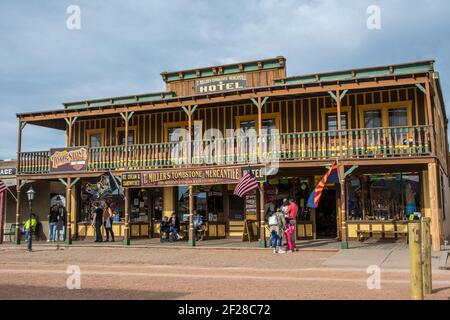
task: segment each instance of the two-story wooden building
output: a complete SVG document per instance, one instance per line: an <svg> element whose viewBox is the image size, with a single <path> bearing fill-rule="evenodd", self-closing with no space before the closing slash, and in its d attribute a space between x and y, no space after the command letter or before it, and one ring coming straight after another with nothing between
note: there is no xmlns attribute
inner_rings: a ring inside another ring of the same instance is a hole
<svg viewBox="0 0 450 320"><path fill-rule="evenodd" d="M62 109L19 114L17 188L19 196L26 183L39 180L61 181L66 186L68 207L67 229L71 238L80 239L94 235L89 223L92 204L91 189L101 188L100 176L110 170L125 187L125 198L111 196L110 200L119 217L114 225L116 233L122 235L128 244L131 237L156 237L160 218L175 213L188 222L194 210L208 219L208 237L242 236L245 221L255 221L253 230L263 245L266 237L265 218L267 211L279 206L283 198L294 197L300 208L297 224L298 238L334 237L340 239L345 247L348 239L370 236L399 237L405 232L408 215L420 212L432 220L433 247L437 250L450 233L449 213L445 205L445 194L449 189L447 120L438 74L434 69L434 61L428 61L287 77L285 57L277 57L272 59L161 73L167 89L162 92L65 103ZM67 139L65 148L40 151L21 150L22 131L27 124L65 130ZM306 208L307 197L334 160L338 160L341 183L335 186L327 186L318 209ZM233 195L234 186L249 165L259 173L270 167L260 178L260 191L243 199ZM27 208L18 202L16 220L21 220Z"/></svg>

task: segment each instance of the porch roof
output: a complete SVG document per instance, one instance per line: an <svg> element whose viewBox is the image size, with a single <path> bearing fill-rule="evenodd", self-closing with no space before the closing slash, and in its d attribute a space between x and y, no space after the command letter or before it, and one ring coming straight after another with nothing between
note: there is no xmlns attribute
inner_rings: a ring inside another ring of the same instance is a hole
<svg viewBox="0 0 450 320"><path fill-rule="evenodd" d="M256 95L269 96L300 94L296 91L307 93L307 90L320 92L328 90L334 86L338 86L340 90L349 89L360 89L365 87L360 84L371 82L383 88L383 80L414 79L420 76L429 77L431 73L437 74L434 70L434 60L359 69L285 78L276 80L276 84L271 86L255 87L211 94L204 94L177 97L171 92L165 92L99 99L63 103L66 108L23 113L17 113L17 117L23 121L31 122L36 125L61 129L65 128L64 118L77 116L82 117L115 114L129 110L139 112L179 107L185 105L223 103L229 101L245 100ZM405 85L405 82L398 82L398 86ZM439 90L440 92L439 79L436 76Z"/></svg>

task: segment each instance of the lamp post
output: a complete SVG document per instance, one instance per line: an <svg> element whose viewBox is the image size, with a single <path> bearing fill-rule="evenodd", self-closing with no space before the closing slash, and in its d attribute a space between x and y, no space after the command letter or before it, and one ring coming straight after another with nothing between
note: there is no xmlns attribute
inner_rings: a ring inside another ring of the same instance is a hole
<svg viewBox="0 0 450 320"><path fill-rule="evenodd" d="M35 193L36 193L33 189L31 185L30 188L27 192L26 191L29 203L29 232L28 247L28 251L32 252L32 202L34 199Z"/></svg>

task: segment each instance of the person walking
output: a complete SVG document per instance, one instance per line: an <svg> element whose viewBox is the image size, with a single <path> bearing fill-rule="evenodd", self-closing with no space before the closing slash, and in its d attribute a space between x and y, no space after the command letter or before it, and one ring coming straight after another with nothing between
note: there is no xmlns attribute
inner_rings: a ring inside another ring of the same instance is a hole
<svg viewBox="0 0 450 320"><path fill-rule="evenodd" d="M111 208L110 204L107 201L105 204L105 208L103 212L103 219L106 236L106 242L109 242L109 235L111 235L111 242L114 242L114 234L112 226L113 226L113 219L114 215Z"/></svg>
<svg viewBox="0 0 450 320"><path fill-rule="evenodd" d="M32 231L33 233L36 231L37 223L36 216L33 212L32 214L31 223L31 230L30 227L30 219L26 220L24 224L25 232L25 241L28 242L30 236L32 236Z"/></svg>
<svg viewBox="0 0 450 320"><path fill-rule="evenodd" d="M52 241L52 242L56 241L56 231L60 217L60 215L57 206L53 206L51 209L50 213L48 214L49 228L49 233L47 241L48 242Z"/></svg>
<svg viewBox="0 0 450 320"><path fill-rule="evenodd" d="M273 248L273 252L274 254L279 253L281 254L286 252L282 250L282 240L283 234L285 227L285 220L280 208L277 211L272 213L268 220L270 233L270 243L272 244Z"/></svg>
<svg viewBox="0 0 450 320"><path fill-rule="evenodd" d="M96 238L95 242L102 242L103 240L102 241L101 227L103 223L103 210L100 205L97 205L94 211L93 221L92 224L95 229L95 232Z"/></svg>
<svg viewBox="0 0 450 320"><path fill-rule="evenodd" d="M292 225L294 229L293 233L291 235L291 240L293 244L294 242L294 246L295 248L296 234L296 223L297 215L299 210L298 206L293 198L290 198L289 201L289 205L287 208L288 220L291 225L292 223Z"/></svg>
<svg viewBox="0 0 450 320"><path fill-rule="evenodd" d="M291 220L288 224L286 230L285 230L287 242L287 253L293 253L295 250L295 241L292 240L295 239L295 230L294 225Z"/></svg>
<svg viewBox="0 0 450 320"><path fill-rule="evenodd" d="M60 218L58 222L57 228L56 239L60 241L64 241L65 240L65 236L66 216L66 211L65 207L60 205L59 207L58 205L58 211L60 215Z"/></svg>

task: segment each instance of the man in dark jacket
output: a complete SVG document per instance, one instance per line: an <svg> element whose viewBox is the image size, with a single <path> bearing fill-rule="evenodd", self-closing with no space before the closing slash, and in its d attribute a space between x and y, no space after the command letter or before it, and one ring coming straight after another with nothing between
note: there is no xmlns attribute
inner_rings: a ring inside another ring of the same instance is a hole
<svg viewBox="0 0 450 320"><path fill-rule="evenodd" d="M103 223L103 209L98 205L94 211L93 225L95 228L96 239L95 242L102 242L103 240L102 241L101 227Z"/></svg>

